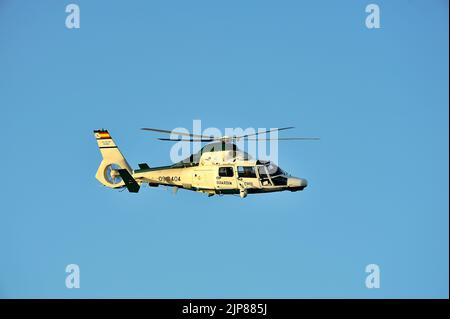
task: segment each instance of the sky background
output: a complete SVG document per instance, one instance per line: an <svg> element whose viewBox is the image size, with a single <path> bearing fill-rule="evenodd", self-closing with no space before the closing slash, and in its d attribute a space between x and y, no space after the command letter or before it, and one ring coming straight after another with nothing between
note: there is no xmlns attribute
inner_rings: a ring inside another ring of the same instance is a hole
<svg viewBox="0 0 450 319"><path fill-rule="evenodd" d="M67 30L65 7L70 1L24 1L0 0L0 132L2 173L0 223L0 298L77 298L81 297L170 298L449 298L449 207L448 88L449 82L448 1L375 1L381 7L381 30L365 28L367 1L204 1L75 1L81 8L81 29ZM107 128L132 166L145 161L152 166L168 164L171 144L154 140L160 135L139 131L142 126L170 129L181 126L191 129L193 119L200 119L204 128L296 126L296 130L279 133L283 136L321 136L321 141L279 143L279 166L296 176L307 178L310 186L302 192L255 195L242 199L236 196L207 198L204 194L180 190L175 197L170 190L142 188L137 195L100 186L94 175L101 160L92 129ZM381 289L365 288L365 267L373 262L381 267ZM65 267L73 262L81 268L81 289L65 288Z"/></svg>

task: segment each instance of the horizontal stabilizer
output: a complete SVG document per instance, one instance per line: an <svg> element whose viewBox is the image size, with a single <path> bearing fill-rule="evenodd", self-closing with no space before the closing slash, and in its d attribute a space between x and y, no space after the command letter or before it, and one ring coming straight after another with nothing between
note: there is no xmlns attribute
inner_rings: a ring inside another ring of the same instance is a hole
<svg viewBox="0 0 450 319"><path fill-rule="evenodd" d="M124 182L129 192L137 193L139 191L140 187L140 186L136 181L126 169L119 169L118 171L120 175L120 176Z"/></svg>
<svg viewBox="0 0 450 319"><path fill-rule="evenodd" d="M141 163L137 165L140 167L138 168L143 169L148 169L151 167L146 163Z"/></svg>

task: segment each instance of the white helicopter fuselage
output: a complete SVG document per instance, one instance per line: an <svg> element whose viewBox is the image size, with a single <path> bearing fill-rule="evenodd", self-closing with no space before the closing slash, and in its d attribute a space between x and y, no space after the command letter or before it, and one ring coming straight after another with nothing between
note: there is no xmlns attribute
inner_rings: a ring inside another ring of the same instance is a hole
<svg viewBox="0 0 450 319"><path fill-rule="evenodd" d="M289 190L294 191L301 190L307 186L306 180L289 176L277 175L278 179L285 178L286 184L275 183L270 174L261 174L262 170L266 170L263 164L258 165L258 161L237 160L228 162L223 160L218 162L202 159L205 157L209 157L210 153L205 153L197 166L179 168L173 167L166 168L160 167L135 170L133 176L134 180L147 183L151 186L165 185L170 186L207 193L211 195L218 194L239 194L243 197L250 193L276 192L277 191Z"/></svg>

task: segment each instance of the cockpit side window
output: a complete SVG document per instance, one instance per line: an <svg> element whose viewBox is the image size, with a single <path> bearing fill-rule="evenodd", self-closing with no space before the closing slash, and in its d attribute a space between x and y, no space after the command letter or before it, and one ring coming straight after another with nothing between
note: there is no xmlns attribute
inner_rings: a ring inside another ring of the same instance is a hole
<svg viewBox="0 0 450 319"><path fill-rule="evenodd" d="M267 171L268 171L271 177L276 176L283 175L287 175L287 173L285 172L280 168L272 162L268 162L270 163L266 164Z"/></svg>
<svg viewBox="0 0 450 319"><path fill-rule="evenodd" d="M220 167L219 170L219 176L224 177L232 177L234 176L233 167Z"/></svg>
<svg viewBox="0 0 450 319"><path fill-rule="evenodd" d="M253 166L238 166L238 175L239 177L248 178L256 178L256 174L255 167Z"/></svg>

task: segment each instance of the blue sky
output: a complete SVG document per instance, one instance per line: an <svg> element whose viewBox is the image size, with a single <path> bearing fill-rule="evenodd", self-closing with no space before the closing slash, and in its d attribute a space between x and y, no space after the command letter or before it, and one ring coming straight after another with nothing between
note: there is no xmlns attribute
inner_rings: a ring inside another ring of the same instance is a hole
<svg viewBox="0 0 450 319"><path fill-rule="evenodd" d="M376 1L381 9L381 29L370 30L365 27L367 1L197 1L75 1L81 8L81 29L71 31L65 27L65 7L70 1L0 1L0 93L3 182L0 186L3 201L0 216L0 298L48 297L203 298L213 297L296 298L448 298L448 248L448 153L448 1ZM321 136L320 142L286 142L279 145L280 166L294 175L307 178L310 184L304 192L233 197L208 197L194 192L181 191L175 196L166 190L143 188L139 195L105 189L93 178L101 159L91 130L107 127L132 166L144 161L153 166L168 164L171 144L155 141L156 135L139 131L139 127L190 128L194 119L201 119L204 127L271 127L296 126L296 130L279 136ZM381 289L365 288L365 266L374 262L381 267ZM80 289L65 288L65 265L76 263L81 268Z"/></svg>

